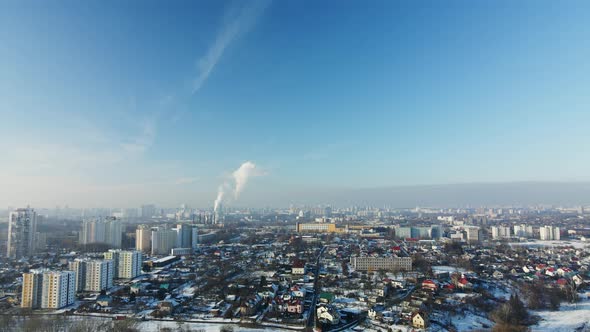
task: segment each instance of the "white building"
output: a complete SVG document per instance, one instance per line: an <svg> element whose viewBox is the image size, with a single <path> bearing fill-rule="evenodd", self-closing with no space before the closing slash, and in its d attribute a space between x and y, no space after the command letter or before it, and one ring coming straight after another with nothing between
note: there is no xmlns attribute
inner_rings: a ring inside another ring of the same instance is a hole
<svg viewBox="0 0 590 332"><path fill-rule="evenodd" d="M192 245L192 225L188 224L178 224L176 228L175 229L177 233L177 242L176 240L177 247L182 248L190 248Z"/></svg>
<svg viewBox="0 0 590 332"><path fill-rule="evenodd" d="M74 303L76 291L75 273L72 271L51 271L43 274L42 297L41 308L58 309Z"/></svg>
<svg viewBox="0 0 590 332"><path fill-rule="evenodd" d="M98 292L102 290L106 290L112 287L113 283L114 265L112 260L91 260L86 263L86 283L85 290L90 291L94 291Z"/></svg>
<svg viewBox="0 0 590 332"><path fill-rule="evenodd" d="M120 222L121 221L113 217L109 217L102 220L94 220L96 219L82 221L82 229L79 236L79 243L83 245L95 243L103 243L115 248L121 248L122 232L122 227Z"/></svg>
<svg viewBox="0 0 590 332"><path fill-rule="evenodd" d="M193 225L191 229L192 234L191 235L191 246L194 250L195 249L198 247L199 242L199 238L198 229L196 225Z"/></svg>
<svg viewBox="0 0 590 332"><path fill-rule="evenodd" d="M509 238L511 235L510 227L506 226L493 226L491 227L492 239Z"/></svg>
<svg viewBox="0 0 590 332"><path fill-rule="evenodd" d="M151 228L145 225L141 225L137 227L136 232L136 244L135 249L139 251L146 252L150 252L151 250L151 232L152 232Z"/></svg>
<svg viewBox="0 0 590 332"><path fill-rule="evenodd" d="M533 230L532 226L524 224L520 224L522 225L515 225L513 226L514 230L514 235L518 237L529 237L533 236Z"/></svg>
<svg viewBox="0 0 590 332"><path fill-rule="evenodd" d="M141 274L142 260L142 253L139 251L132 251L116 250L112 249L107 252L105 252L104 257L105 259L113 261L114 269L114 277L117 278L128 279L132 279L136 277Z"/></svg>
<svg viewBox="0 0 590 332"><path fill-rule="evenodd" d="M559 227L545 226L541 226L539 230L539 236L541 240L560 240L560 229Z"/></svg>
<svg viewBox="0 0 590 332"><path fill-rule="evenodd" d="M175 230L169 229L157 229L152 231L152 246L151 251L152 255L170 255L171 249L177 247L177 240L178 234Z"/></svg>
<svg viewBox="0 0 590 332"><path fill-rule="evenodd" d="M7 257L17 259L33 255L35 250L35 239L37 224L37 216L35 210L28 207L10 212L8 222Z"/></svg>

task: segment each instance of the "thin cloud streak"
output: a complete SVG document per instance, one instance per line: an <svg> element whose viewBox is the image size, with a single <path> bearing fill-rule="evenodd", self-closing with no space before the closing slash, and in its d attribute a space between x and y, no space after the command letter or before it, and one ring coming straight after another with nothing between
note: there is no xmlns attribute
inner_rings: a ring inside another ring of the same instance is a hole
<svg viewBox="0 0 590 332"><path fill-rule="evenodd" d="M244 33L251 29L261 15L271 2L270 0L259 0L244 3L236 1L229 7L224 16L224 22L217 34L213 43L209 48L205 55L197 60L197 64L199 72L193 83L192 94L197 93L202 87L222 56L225 50L239 35Z"/></svg>
<svg viewBox="0 0 590 332"><path fill-rule="evenodd" d="M129 141L125 142L120 145L124 150L130 153L144 152L149 149L154 142L156 137L156 121L155 117L149 117L151 118L144 119L141 124L141 129L140 133Z"/></svg>

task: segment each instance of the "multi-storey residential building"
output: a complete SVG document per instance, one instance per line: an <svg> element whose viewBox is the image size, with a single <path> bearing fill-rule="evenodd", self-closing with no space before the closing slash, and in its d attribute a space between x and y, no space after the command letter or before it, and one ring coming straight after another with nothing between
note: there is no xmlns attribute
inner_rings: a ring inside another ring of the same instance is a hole
<svg viewBox="0 0 590 332"><path fill-rule="evenodd" d="M493 226L491 227L492 239L508 238L511 236L511 232L510 227L506 226Z"/></svg>
<svg viewBox="0 0 590 332"><path fill-rule="evenodd" d="M412 271L412 261L411 257L351 257L350 262L351 266L356 270L365 270L363 271L372 270L374 271L381 270L402 271L400 270L408 271Z"/></svg>
<svg viewBox="0 0 590 332"><path fill-rule="evenodd" d="M518 237L529 237L533 236L533 231L532 226L524 224L520 224L522 225L514 225L513 227L514 231L514 235Z"/></svg>
<svg viewBox="0 0 590 332"><path fill-rule="evenodd" d="M74 303L76 290L75 272L71 271L32 270L28 273L23 273L23 279L21 307L26 308L31 308L58 309Z"/></svg>
<svg viewBox="0 0 590 332"><path fill-rule="evenodd" d="M135 249L139 251L146 252L150 252L151 248L151 232L152 232L151 228L145 225L141 225L137 227L136 232L136 244Z"/></svg>
<svg viewBox="0 0 590 332"><path fill-rule="evenodd" d="M191 248L196 249L198 246L199 242L199 238L198 229L196 225L192 225L191 230Z"/></svg>
<svg viewBox="0 0 590 332"><path fill-rule="evenodd" d="M178 224L176 229L177 233L177 246L180 248L190 248L192 244L192 226L189 224Z"/></svg>
<svg viewBox="0 0 590 332"><path fill-rule="evenodd" d="M75 273L76 287L76 291L82 291L85 289L86 285L87 263L90 260L86 259L76 259L76 260L68 262L68 269Z"/></svg>
<svg viewBox="0 0 590 332"><path fill-rule="evenodd" d="M113 283L114 264L112 260L91 260L86 263L86 283L85 290L90 291L97 291L106 290L112 287Z"/></svg>
<svg viewBox="0 0 590 332"><path fill-rule="evenodd" d="M306 232L315 233L341 233L346 232L346 228L342 227L343 228L336 227L336 224L332 223L297 223L296 228L297 226L297 231L302 233Z"/></svg>
<svg viewBox="0 0 590 332"><path fill-rule="evenodd" d="M21 308L40 308L42 300L42 294L43 270L32 270L27 273L23 273L22 293L21 300Z"/></svg>
<svg viewBox="0 0 590 332"><path fill-rule="evenodd" d="M142 258L142 253L138 251L109 250L108 252L105 252L104 257L105 259L112 260L114 265L114 278L131 279L141 274Z"/></svg>
<svg viewBox="0 0 590 332"><path fill-rule="evenodd" d="M480 227L474 226L470 226L472 227L466 227L464 228L466 232L467 237L467 241L472 242L479 242L481 239L481 234Z"/></svg>
<svg viewBox="0 0 590 332"><path fill-rule="evenodd" d="M28 207L10 212L9 216L8 225L7 257L17 259L33 255L35 250L35 240L37 224L37 216L35 210Z"/></svg>
<svg viewBox="0 0 590 332"><path fill-rule="evenodd" d="M152 255L170 255L171 249L177 247L177 231L170 229L157 229L152 231L152 249L151 251Z"/></svg>
<svg viewBox="0 0 590 332"><path fill-rule="evenodd" d="M539 230L539 236L541 240L560 240L560 229L559 227L545 226L541 226Z"/></svg>
<svg viewBox="0 0 590 332"><path fill-rule="evenodd" d="M82 229L79 237L79 241L81 245L96 243L103 243L115 248L121 248L122 232L122 227L120 221L113 217L109 217L102 220L85 220L82 224Z"/></svg>
<svg viewBox="0 0 590 332"><path fill-rule="evenodd" d="M58 309L74 303L76 290L75 272L71 271L51 271L43 273L42 297L41 308Z"/></svg>

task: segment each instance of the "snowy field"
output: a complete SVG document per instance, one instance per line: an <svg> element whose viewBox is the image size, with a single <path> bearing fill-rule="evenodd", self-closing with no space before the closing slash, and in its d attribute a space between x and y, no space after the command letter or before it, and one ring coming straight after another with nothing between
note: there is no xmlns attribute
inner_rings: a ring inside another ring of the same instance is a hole
<svg viewBox="0 0 590 332"><path fill-rule="evenodd" d="M508 243L512 246L517 246L540 247L562 247L569 246L573 247L577 249L582 249L590 246L590 242L575 240L550 241L546 240L534 240L536 241L522 242L514 242Z"/></svg>
<svg viewBox="0 0 590 332"><path fill-rule="evenodd" d="M186 323L179 324L173 321L168 322L164 321L147 321L139 323L139 330L143 332L158 332L164 328L168 328L174 331L182 331L183 328L187 330L194 331L200 330L206 332L219 332L223 326L232 326L234 331L255 332L268 331L266 332L275 331L284 332L293 330L282 329L274 327L262 328L247 328L232 324L219 324L197 323Z"/></svg>
<svg viewBox="0 0 590 332"><path fill-rule="evenodd" d="M451 318L451 323L456 327L458 332L466 331L481 330L488 330L495 324L488 319L484 317L478 316L470 312L465 315L456 315Z"/></svg>
<svg viewBox="0 0 590 332"><path fill-rule="evenodd" d="M579 331L585 331L586 329L590 329L590 300L588 297L590 294L580 294L581 301L575 304L563 303L562 304L559 311L550 311L546 310L534 312L542 318L538 325L530 327L532 331L562 332Z"/></svg>
<svg viewBox="0 0 590 332"><path fill-rule="evenodd" d="M463 273L467 272L465 269L457 267L449 266L444 266L440 265L442 266L432 266L432 269L434 273L444 273L446 272L451 273L458 272Z"/></svg>

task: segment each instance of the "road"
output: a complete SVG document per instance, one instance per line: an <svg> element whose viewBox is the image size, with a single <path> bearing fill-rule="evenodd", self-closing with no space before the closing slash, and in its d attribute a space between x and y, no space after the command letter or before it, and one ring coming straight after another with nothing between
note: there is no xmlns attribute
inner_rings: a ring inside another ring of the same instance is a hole
<svg viewBox="0 0 590 332"><path fill-rule="evenodd" d="M320 292L319 281L320 261L321 257L328 246L323 246L318 255L316 261L316 265L314 281L314 294L312 302L309 311L308 320L306 326L306 331L312 331L315 326L316 306Z"/></svg>

